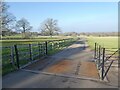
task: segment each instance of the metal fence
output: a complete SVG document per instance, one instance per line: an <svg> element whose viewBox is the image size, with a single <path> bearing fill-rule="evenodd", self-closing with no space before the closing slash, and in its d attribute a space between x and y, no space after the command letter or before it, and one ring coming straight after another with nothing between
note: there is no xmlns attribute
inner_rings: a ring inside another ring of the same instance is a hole
<svg viewBox="0 0 120 90"><path fill-rule="evenodd" d="M0 47L2 50L2 73L3 75L9 72L16 70L29 63L31 63L38 59L39 59L44 56L49 55L50 55L59 51L65 48L70 45L77 40L75 39L72 38L68 39L56 40L52 41L40 42L36 44L19 44L8 47Z"/></svg>
<svg viewBox="0 0 120 90"><path fill-rule="evenodd" d="M115 60L119 58L118 55L118 54L120 50L120 47L119 49L117 48L105 48L100 45L97 43L95 43L95 47L94 58L96 62L98 70L100 70L100 77L103 81L106 76L112 64ZM109 62L109 66L108 64ZM115 58L112 58L113 57Z"/></svg>

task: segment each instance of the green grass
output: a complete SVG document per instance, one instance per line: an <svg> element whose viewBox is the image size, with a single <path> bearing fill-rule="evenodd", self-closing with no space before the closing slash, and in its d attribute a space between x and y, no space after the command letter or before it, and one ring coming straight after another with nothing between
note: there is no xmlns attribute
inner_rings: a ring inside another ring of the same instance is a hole
<svg viewBox="0 0 120 90"><path fill-rule="evenodd" d="M118 38L116 37L88 37L88 41L89 45L93 47L95 42L99 44L100 45L104 46L106 48L118 48Z"/></svg>
<svg viewBox="0 0 120 90"><path fill-rule="evenodd" d="M42 42L52 40L59 40L57 39L24 39L22 40L4 40L0 41L2 44L2 46L11 46L17 44L37 44L38 42Z"/></svg>
<svg viewBox="0 0 120 90"><path fill-rule="evenodd" d="M102 47L109 48L109 50L115 51L116 50L117 50L118 46L118 37L94 37L90 36L92 37L87 37L89 46L93 49L94 49L94 44L95 42L102 46ZM112 48L116 48L116 49L112 49Z"/></svg>

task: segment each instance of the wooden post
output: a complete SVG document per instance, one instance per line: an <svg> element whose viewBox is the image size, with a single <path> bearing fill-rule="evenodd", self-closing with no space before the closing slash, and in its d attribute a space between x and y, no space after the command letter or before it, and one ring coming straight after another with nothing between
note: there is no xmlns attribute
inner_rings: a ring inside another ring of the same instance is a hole
<svg viewBox="0 0 120 90"><path fill-rule="evenodd" d="M16 57L16 61L18 69L20 68L19 61L19 57L18 52L17 45L14 45Z"/></svg>
<svg viewBox="0 0 120 90"><path fill-rule="evenodd" d="M103 81L104 77L104 65L105 53L105 48L103 48L103 52L102 63L102 74L101 72L102 75L101 76Z"/></svg>

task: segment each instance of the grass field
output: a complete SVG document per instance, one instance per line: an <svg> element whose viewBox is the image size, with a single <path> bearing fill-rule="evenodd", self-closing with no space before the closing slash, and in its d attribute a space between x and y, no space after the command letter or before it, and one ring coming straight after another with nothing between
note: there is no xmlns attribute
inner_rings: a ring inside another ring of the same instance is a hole
<svg viewBox="0 0 120 90"><path fill-rule="evenodd" d="M102 46L102 47L106 47L105 48L113 51L117 50L118 46L118 37L97 37L89 36L91 37L87 37L88 43L91 48L94 49L94 46L95 42ZM116 48L117 49L112 49L112 48Z"/></svg>
<svg viewBox="0 0 120 90"><path fill-rule="evenodd" d="M29 39L19 39L20 38L16 36L15 37L16 38L18 38L18 39L11 39L14 38L14 35L13 37L9 36L10 39L4 40L0 40L0 44L1 42L0 47L1 45L4 46L11 46L17 44L37 44L39 42L49 41L53 40L57 40L69 38L73 38L74 37L60 36L52 36L54 37L46 36L42 36ZM5 37L4 36L4 38L5 38ZM7 38L8 38L8 37L7 36Z"/></svg>

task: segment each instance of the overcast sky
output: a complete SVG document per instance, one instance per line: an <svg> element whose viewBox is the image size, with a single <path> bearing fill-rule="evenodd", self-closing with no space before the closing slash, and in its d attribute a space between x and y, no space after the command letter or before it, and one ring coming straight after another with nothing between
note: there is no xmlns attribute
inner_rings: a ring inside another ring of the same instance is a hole
<svg viewBox="0 0 120 90"><path fill-rule="evenodd" d="M47 18L51 18L59 20L58 21L58 23L61 28L63 32L68 32L72 31L79 32L103 32L118 31L118 3L116 2L9 2L8 5L10 5L9 12L13 13L16 17L17 20L21 19L23 17L27 19L34 28L34 31L38 31L38 28L43 21Z"/></svg>

